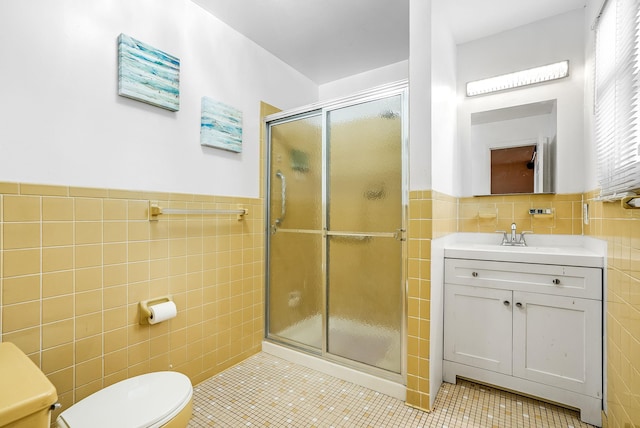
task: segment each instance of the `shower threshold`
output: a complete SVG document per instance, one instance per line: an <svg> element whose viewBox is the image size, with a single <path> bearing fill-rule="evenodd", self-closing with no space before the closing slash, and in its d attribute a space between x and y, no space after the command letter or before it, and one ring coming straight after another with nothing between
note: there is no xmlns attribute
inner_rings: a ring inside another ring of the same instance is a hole
<svg viewBox="0 0 640 428"><path fill-rule="evenodd" d="M406 402L406 387L402 384L366 373L344 366L335 363L316 356L292 349L264 339L262 343L262 351L275 356L286 360L318 371L337 378L362 386Z"/></svg>

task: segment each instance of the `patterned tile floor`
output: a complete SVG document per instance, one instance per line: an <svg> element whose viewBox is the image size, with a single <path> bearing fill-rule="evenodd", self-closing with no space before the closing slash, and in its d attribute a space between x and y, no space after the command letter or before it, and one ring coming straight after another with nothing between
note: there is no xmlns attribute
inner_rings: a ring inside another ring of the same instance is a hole
<svg viewBox="0 0 640 428"><path fill-rule="evenodd" d="M423 427L453 428L458 427L562 427L567 428L590 427L580 421L577 412L543 402L461 380L457 385L444 384L437 395L434 412L428 413L408 407L402 401L264 353L260 353L196 386L194 390L194 412L188 427L335 427Z"/></svg>

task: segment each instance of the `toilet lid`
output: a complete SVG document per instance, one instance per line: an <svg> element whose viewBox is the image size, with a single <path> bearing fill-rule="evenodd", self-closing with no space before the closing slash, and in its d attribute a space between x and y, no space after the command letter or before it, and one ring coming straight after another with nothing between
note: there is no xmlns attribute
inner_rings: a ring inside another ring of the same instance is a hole
<svg viewBox="0 0 640 428"><path fill-rule="evenodd" d="M96 428L153 428L161 426L178 414L190 400L192 395L192 386L188 377L180 373L164 371L145 374L122 381L105 388L87 397L60 414L59 419L63 420L69 428L91 427Z"/></svg>

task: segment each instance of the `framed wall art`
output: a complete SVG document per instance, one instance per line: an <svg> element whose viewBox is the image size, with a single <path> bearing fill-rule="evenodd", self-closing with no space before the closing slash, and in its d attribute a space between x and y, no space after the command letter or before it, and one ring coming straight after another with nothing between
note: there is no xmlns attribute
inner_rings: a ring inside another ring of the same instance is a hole
<svg viewBox="0 0 640 428"><path fill-rule="evenodd" d="M143 102L172 111L179 111L179 78L180 62L178 58L124 34L120 34L118 38L118 94L122 96Z"/></svg>
<svg viewBox="0 0 640 428"><path fill-rule="evenodd" d="M201 145L230 151L238 153L242 151L242 112L233 107L208 97L202 97L201 104L201 116L200 139Z"/></svg>

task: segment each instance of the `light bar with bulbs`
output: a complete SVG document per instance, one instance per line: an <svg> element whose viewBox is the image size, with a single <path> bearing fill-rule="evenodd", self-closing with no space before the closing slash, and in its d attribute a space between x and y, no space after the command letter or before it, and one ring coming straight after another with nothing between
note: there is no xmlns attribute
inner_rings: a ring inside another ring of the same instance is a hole
<svg viewBox="0 0 640 428"><path fill-rule="evenodd" d="M476 81L468 82L466 86L466 94L468 97L487 94L550 81L567 77L569 74L569 60L559 62L506 74Z"/></svg>

